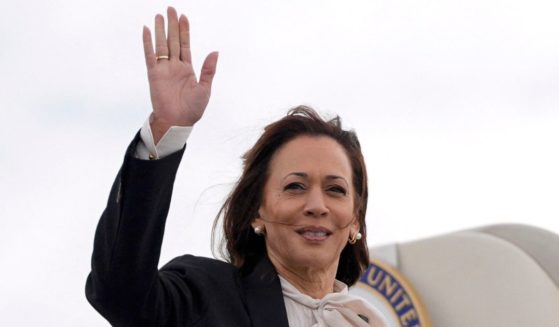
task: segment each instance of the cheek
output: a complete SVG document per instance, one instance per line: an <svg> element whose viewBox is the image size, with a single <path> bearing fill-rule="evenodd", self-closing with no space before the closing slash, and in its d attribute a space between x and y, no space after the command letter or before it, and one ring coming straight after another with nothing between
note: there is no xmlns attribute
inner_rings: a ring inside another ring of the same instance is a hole
<svg viewBox="0 0 559 327"><path fill-rule="evenodd" d="M272 222L277 222L291 224L295 222L297 215L298 209L300 212L300 206L297 202L292 199L287 199L278 194L272 197L268 197L267 200L266 205L262 207L262 210L259 210L260 215L265 219Z"/></svg>
<svg viewBox="0 0 559 327"><path fill-rule="evenodd" d="M353 204L348 203L338 207L336 211L335 210L335 215L337 218L337 225L339 225L341 229L342 228L348 228L352 226L357 221L356 216L357 218Z"/></svg>
<svg viewBox="0 0 559 327"><path fill-rule="evenodd" d="M279 243L281 242L285 242L285 239L292 236L293 231L292 226L288 225L284 225L282 221L275 220L281 224L273 223L269 223L265 226L268 232L267 234L267 240L273 242Z"/></svg>

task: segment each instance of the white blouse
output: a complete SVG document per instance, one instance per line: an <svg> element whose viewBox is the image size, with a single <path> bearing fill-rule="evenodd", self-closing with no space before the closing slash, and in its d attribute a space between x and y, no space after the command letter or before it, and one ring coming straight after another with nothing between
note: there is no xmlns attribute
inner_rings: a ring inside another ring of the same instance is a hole
<svg viewBox="0 0 559 327"><path fill-rule="evenodd" d="M350 294L347 285L340 281L335 280L334 285L334 292L328 294L321 299L315 299L301 292L284 278L279 276L283 293L288 318L289 326L294 327L342 327L346 326L357 327L388 327L388 324L381 313L368 302L360 297Z"/></svg>

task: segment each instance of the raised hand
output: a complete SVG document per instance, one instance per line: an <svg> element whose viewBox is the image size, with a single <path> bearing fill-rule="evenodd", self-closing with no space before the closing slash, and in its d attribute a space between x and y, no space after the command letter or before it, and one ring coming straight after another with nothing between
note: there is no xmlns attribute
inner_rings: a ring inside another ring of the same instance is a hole
<svg viewBox="0 0 559 327"><path fill-rule="evenodd" d="M215 74L218 56L217 52L210 53L206 58L203 64L199 81L193 70L191 59L189 27L188 19L183 15L178 18L175 8L169 7L167 11L168 22L167 37L165 33L163 16L158 14L155 18L155 53L153 47L151 33L148 27L144 26L143 35L144 49L153 111L150 122L155 143L163 136L170 126L193 126L202 116L210 98L212 81Z"/></svg>

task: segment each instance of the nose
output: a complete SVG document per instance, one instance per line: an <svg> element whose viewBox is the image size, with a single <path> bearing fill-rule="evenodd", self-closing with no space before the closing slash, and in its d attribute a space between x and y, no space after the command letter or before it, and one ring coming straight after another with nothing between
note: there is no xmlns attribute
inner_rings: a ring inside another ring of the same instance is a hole
<svg viewBox="0 0 559 327"><path fill-rule="evenodd" d="M317 217L321 217L325 216L330 212L326 204L323 192L320 188L316 188L311 190L308 194L305 205L304 211L306 216Z"/></svg>

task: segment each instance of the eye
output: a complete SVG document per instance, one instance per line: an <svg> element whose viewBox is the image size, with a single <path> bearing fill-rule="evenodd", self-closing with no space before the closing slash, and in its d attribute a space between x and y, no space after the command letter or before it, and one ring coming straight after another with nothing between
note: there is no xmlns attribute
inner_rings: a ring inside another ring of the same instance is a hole
<svg viewBox="0 0 559 327"><path fill-rule="evenodd" d="M347 195L347 191L344 187L335 185L336 186L332 186L327 189L328 192L331 192L342 195Z"/></svg>
<svg viewBox="0 0 559 327"><path fill-rule="evenodd" d="M287 184L284 188L284 190L304 190L305 188L305 186L301 183L295 182Z"/></svg>

